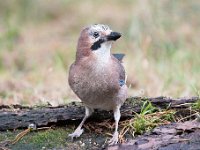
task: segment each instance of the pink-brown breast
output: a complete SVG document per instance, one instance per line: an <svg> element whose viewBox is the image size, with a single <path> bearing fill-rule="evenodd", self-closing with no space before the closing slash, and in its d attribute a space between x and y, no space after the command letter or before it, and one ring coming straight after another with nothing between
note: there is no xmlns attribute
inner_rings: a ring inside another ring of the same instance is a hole
<svg viewBox="0 0 200 150"><path fill-rule="evenodd" d="M126 85L120 86L119 83L120 78L125 80L125 74L124 69L120 62L112 56L108 63L103 66L98 66L98 63L96 59L91 54L89 57L85 57L83 58L71 65L69 75L69 84L72 89L77 96L81 99L83 103L89 107L94 108L98 108L108 110L114 109L117 105L122 105L125 100L127 97L127 87Z"/></svg>

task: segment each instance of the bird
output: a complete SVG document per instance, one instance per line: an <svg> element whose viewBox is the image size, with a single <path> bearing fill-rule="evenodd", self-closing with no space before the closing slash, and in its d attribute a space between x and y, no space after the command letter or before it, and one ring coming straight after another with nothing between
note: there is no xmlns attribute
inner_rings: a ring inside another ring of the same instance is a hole
<svg viewBox="0 0 200 150"><path fill-rule="evenodd" d="M115 123L115 130L111 138L108 143L109 145L113 145L118 143L119 138L118 125L120 118L120 109L123 104L127 98L127 90L125 70L122 64L122 59L124 56L124 54L111 54L111 47L114 41L115 41L121 37L121 33L112 31L108 25L100 24L94 24L86 27L81 31L77 46L76 55L74 63L70 66L68 79L69 85L74 93L79 97L85 107L85 115L83 119L79 125L74 132L68 135L68 136L72 138L79 137L83 132L82 127L86 120L94 111L94 109L113 111Z"/></svg>

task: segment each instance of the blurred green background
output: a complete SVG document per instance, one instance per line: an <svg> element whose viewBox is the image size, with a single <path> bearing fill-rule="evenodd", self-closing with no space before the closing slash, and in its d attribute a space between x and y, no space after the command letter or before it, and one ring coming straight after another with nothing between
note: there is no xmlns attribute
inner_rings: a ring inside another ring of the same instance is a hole
<svg viewBox="0 0 200 150"><path fill-rule="evenodd" d="M75 57L76 46L80 31L85 26L96 23L101 23L109 25L113 30L121 32L124 36L113 45L112 52L114 53L121 52L127 54L124 60L124 64L128 76L129 96L169 96L173 97L192 96L199 95L200 85L200 48L200 1L196 0L119 0L111 0L107 1L95 0L87 0L83 1L73 0L47 0L43 1L39 0L0 0L0 104L45 104L47 101L54 105L62 104L77 99L69 87L67 81L67 73L70 65L73 61Z"/></svg>

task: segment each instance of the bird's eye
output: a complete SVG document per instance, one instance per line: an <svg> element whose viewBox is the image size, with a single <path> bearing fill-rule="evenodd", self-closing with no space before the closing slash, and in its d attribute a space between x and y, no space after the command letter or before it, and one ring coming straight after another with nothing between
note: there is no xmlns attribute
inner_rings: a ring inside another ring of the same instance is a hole
<svg viewBox="0 0 200 150"><path fill-rule="evenodd" d="M99 35L99 33L98 32L94 32L93 35L96 39Z"/></svg>

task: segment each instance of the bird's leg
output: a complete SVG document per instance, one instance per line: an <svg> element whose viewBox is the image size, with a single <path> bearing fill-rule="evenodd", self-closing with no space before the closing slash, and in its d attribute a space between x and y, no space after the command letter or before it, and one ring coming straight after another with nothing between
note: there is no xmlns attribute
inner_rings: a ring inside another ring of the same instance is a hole
<svg viewBox="0 0 200 150"><path fill-rule="evenodd" d="M118 143L118 125L120 118L121 114L120 113L120 106L117 106L114 110L114 114L115 126L115 130L113 135L109 142L109 145L113 145Z"/></svg>
<svg viewBox="0 0 200 150"><path fill-rule="evenodd" d="M70 137L73 139L75 137L79 137L83 132L83 131L82 127L87 118L92 114L94 110L92 108L86 107L85 108L85 115L83 119L79 125L73 133L68 135Z"/></svg>

